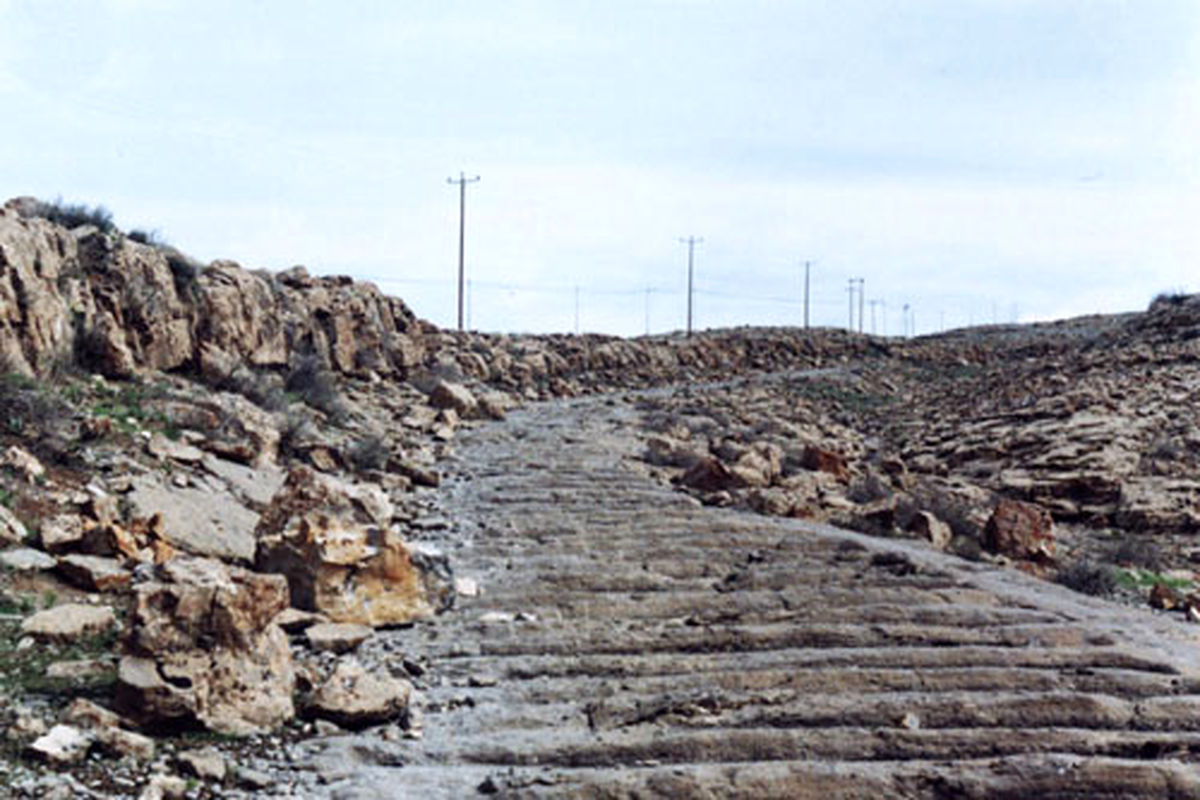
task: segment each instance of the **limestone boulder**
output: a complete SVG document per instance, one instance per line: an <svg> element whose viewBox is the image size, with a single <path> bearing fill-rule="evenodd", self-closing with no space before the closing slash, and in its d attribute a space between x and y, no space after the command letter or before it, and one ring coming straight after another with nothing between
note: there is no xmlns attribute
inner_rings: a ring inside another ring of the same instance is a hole
<svg viewBox="0 0 1200 800"><path fill-rule="evenodd" d="M15 543L20 543L24 541L28 534L26 527L7 507L0 505L0 542Z"/></svg>
<svg viewBox="0 0 1200 800"><path fill-rule="evenodd" d="M429 396L431 405L436 408L454 410L461 418L469 418L477 415L479 408L479 403L469 389L462 385L443 380L439 380L434 386Z"/></svg>
<svg viewBox="0 0 1200 800"><path fill-rule="evenodd" d="M36 457L20 447L10 446L0 456L0 466L8 468L21 474L28 481L35 481L46 475L46 468Z"/></svg>
<svg viewBox="0 0 1200 800"><path fill-rule="evenodd" d="M383 674L376 675L368 672L355 660L347 658L340 662L328 679L312 696L308 708L310 714L348 729L359 729L405 717L414 688L409 682Z"/></svg>
<svg viewBox="0 0 1200 800"><path fill-rule="evenodd" d="M131 481L131 490L127 496L134 512L140 518L156 518L161 537L174 546L192 554L244 562L252 561L255 549L254 528L258 521L258 515L239 501L223 482L200 480L187 487L173 486L155 473L135 476Z"/></svg>
<svg viewBox="0 0 1200 800"><path fill-rule="evenodd" d="M367 626L354 624L340 623L317 623L305 629L305 637L310 647L314 650L320 652L346 653L355 649L374 634L373 629Z"/></svg>
<svg viewBox="0 0 1200 800"><path fill-rule="evenodd" d="M31 756L55 766L63 766L79 762L85 758L93 742L93 737L77 728L69 725L58 724L28 746L28 752Z"/></svg>
<svg viewBox="0 0 1200 800"><path fill-rule="evenodd" d="M805 469L821 472L833 475L840 481L846 482L850 481L850 473L846 457L834 451L811 445L805 447L801 456L801 463Z"/></svg>
<svg viewBox="0 0 1200 800"><path fill-rule="evenodd" d="M349 484L304 468L292 470L284 485L260 519L256 532L258 539L255 561L257 570L286 576L293 607L321 613L334 622L379 626L399 624L430 615L449 606L453 599L453 583L445 557L408 546L391 526L392 506L377 486Z"/></svg>
<svg viewBox="0 0 1200 800"><path fill-rule="evenodd" d="M746 476L732 470L719 459L713 456L704 456L695 462L692 466L676 479L677 484L703 492L718 492L744 488L749 485L746 481Z"/></svg>
<svg viewBox="0 0 1200 800"><path fill-rule="evenodd" d="M985 526L983 544L989 551L1020 560L1052 562L1054 558L1055 542L1052 517L1046 509L1036 504L1008 499L999 502Z"/></svg>
<svg viewBox="0 0 1200 800"><path fill-rule="evenodd" d="M130 587L132 580L132 573L123 567L117 559L98 556L73 554L59 558L57 565L59 572L71 583L87 591L118 592Z"/></svg>
<svg viewBox="0 0 1200 800"><path fill-rule="evenodd" d="M908 525L908 530L929 543L936 549L943 550L948 546L953 536L950 526L932 513L925 511L918 511L913 516Z"/></svg>
<svg viewBox="0 0 1200 800"><path fill-rule="evenodd" d="M294 668L285 633L272 621L289 603L286 582L278 575L262 575L210 559L177 557L156 568L155 579L137 585L127 632L127 654L119 663L117 696L122 709L143 723L155 726L199 724L218 732L242 736L271 729L293 717Z"/></svg>
<svg viewBox="0 0 1200 800"><path fill-rule="evenodd" d="M87 636L93 636L105 633L116 626L116 617L112 608L74 603L68 603L36 613L22 621L21 627L22 633L32 636L38 640L52 642L71 642Z"/></svg>
<svg viewBox="0 0 1200 800"><path fill-rule="evenodd" d="M660 466L668 466L688 469L707 456L688 442L682 442L672 437L664 435L650 435L646 441L646 450L643 457L648 463Z"/></svg>

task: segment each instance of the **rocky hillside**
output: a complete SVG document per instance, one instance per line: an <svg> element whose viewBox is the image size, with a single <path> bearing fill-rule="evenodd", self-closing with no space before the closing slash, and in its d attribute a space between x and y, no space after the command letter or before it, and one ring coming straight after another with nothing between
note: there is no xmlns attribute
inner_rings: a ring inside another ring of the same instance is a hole
<svg viewBox="0 0 1200 800"><path fill-rule="evenodd" d="M878 339L836 331L751 328L629 340L598 336L499 336L442 332L369 284L308 274L301 266L273 275L221 261L201 266L172 248L101 225L66 227L48 218L45 205L23 197L0 208L0 729L0 770L16 797L255 796L287 779L253 766L311 738L364 729L378 742L420 738L421 693L437 688L439 665L403 652L404 642L379 631L417 625L435 641L438 615L481 589L453 572L460 528L437 488L455 465L457 432L503 417L519 405L590 393L639 404L646 445L643 469L710 504L829 521L882 537L911 536L963 556L1011 565L1091 591L1121 592L1200 617L1200 596L1191 595L1193 538L1200 521L1200 440L1195 411L1200 298L1167 298L1144 314L1035 326L979 329L917 340Z"/></svg>

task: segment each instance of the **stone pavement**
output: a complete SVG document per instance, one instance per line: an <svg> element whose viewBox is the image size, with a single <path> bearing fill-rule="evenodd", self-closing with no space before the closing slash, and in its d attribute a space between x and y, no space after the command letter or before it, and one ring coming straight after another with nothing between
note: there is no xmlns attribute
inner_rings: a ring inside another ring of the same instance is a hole
<svg viewBox="0 0 1200 800"><path fill-rule="evenodd" d="M336 797L464 797L480 792L519 797L908 797L915 798L1200 797L1200 630L1145 612L1117 607L1008 570L967 562L909 543L879 540L818 525L707 508L652 481L638 469L634 411L622 401L601 398L539 405L462 435L446 507L457 520L452 556L458 573L476 579L484 590L435 623L393 633L407 653L433 663L439 684L425 693L424 739L404 746L400 769L365 756L327 784ZM348 738L339 745L344 756L358 746Z"/></svg>

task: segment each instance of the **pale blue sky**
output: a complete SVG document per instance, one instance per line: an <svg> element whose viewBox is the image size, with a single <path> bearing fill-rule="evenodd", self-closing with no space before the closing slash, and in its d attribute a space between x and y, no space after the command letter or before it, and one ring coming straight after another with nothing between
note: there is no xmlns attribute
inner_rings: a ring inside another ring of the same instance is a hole
<svg viewBox="0 0 1200 800"><path fill-rule="evenodd" d="M916 307L918 329L1010 318L1015 307L1023 320L1138 308L1163 289L1200 290L1200 148L1200 4L1192 0L953 0L497 2L201 2L0 0L0 193L104 203L124 228L150 227L200 259L230 257L251 268L305 264L315 272L371 277L437 324L453 325L458 196L444 180L463 169L484 179L468 191L468 252L472 324L487 330L572 330L575 286L580 286L582 328L631 335L644 330L647 286L654 331L683 326L686 252L677 237L697 234L697 326L796 322L800 262L813 259L814 323L846 324L846 278L864 276L868 297L887 301L889 333L899 332L902 303Z"/></svg>

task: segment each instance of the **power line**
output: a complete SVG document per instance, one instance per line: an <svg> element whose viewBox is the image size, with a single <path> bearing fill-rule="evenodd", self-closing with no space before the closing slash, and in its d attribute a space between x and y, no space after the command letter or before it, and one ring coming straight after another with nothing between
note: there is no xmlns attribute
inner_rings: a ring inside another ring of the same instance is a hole
<svg viewBox="0 0 1200 800"><path fill-rule="evenodd" d="M465 273L464 262L465 240L465 192L467 184L480 181L480 175L472 178L467 178L464 173L460 172L459 179L450 178L446 179L449 184L458 184L460 191L460 210L458 276L458 299L457 312L458 329L461 333L464 329L464 277Z"/></svg>

